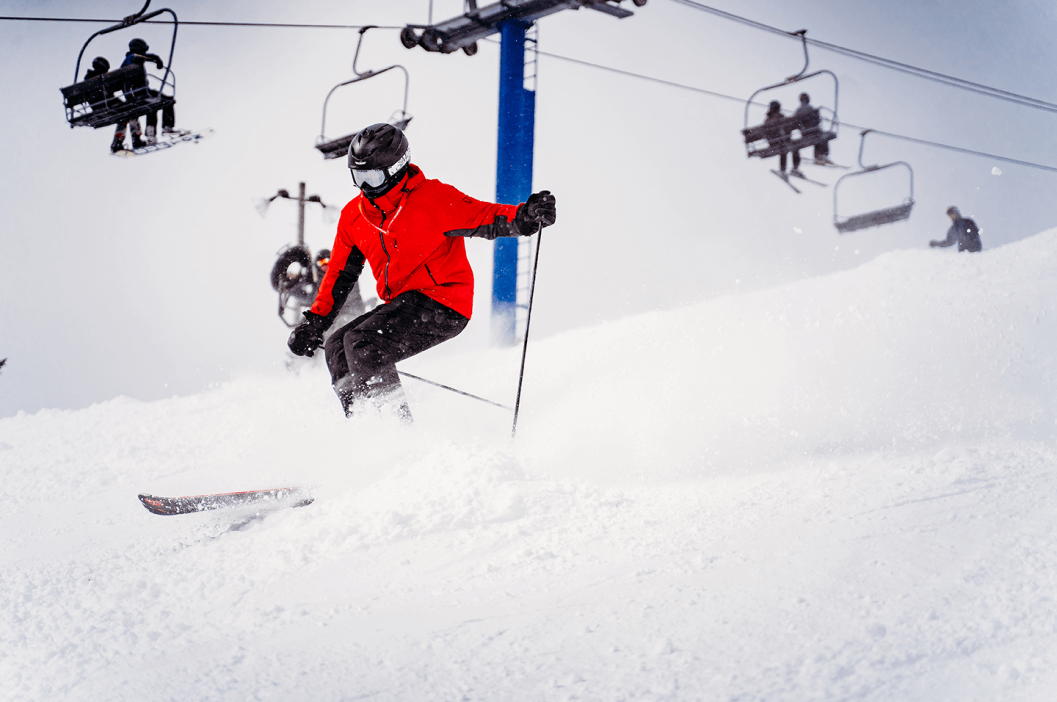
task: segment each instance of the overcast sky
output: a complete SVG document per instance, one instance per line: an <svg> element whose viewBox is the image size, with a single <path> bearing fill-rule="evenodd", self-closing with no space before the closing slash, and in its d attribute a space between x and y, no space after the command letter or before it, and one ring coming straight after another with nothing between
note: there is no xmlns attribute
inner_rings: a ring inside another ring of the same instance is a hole
<svg viewBox="0 0 1057 702"><path fill-rule="evenodd" d="M5 96L0 133L0 262L0 357L10 359L0 374L0 417L45 408L73 409L122 395L146 400L191 393L241 373L282 373L288 353L268 275L277 250L295 237L296 205L278 201L261 220L251 201L306 180L309 192L341 206L355 194L345 167L313 150L326 92L351 76L355 30L180 26L173 63L177 78L177 126L216 129L213 139L132 160L108 155L112 129L68 128L58 88L72 84L77 53L98 24L1 21L0 86ZM776 164L746 159L741 136L744 104L543 57L539 65L534 186L556 192L559 222L543 236L533 337L852 267L890 250L922 246L946 233L945 207L956 203L981 226L985 249L1020 239L1057 225L1056 174L879 137L867 140L866 164L906 160L914 169L915 208L910 221L840 237L833 227L833 189L804 184L799 197L767 171ZM1057 101L1054 73L1057 7L1043 2L812 0L794 2L713 0L710 5L791 31L807 27L810 37L1049 101ZM663 0L654 0L624 21L589 11L561 12L540 22L541 50L740 97L800 71L804 59L799 43ZM484 42L475 57L405 50L392 29L369 32L357 68L377 68L399 62L409 70L412 158L426 173L481 199L494 199L498 45ZM830 69L838 78L840 121L1054 166L1053 116L813 49L810 69ZM401 25L427 21L428 0L308 0L304 2L172 0L180 20ZM332 98L327 129L333 137L388 118L402 101L402 81L392 72ZM142 2L0 1L4 16L118 18L138 11ZM463 336L436 350L459 362L459 351L487 342L491 244L479 241L468 243L478 283L474 320ZM166 57L172 28L156 25L108 34L89 45L80 73L97 54L117 65L134 35ZM845 126L831 151L835 161L854 166L859 148L858 130ZM334 229L316 209L308 212L307 239L314 250L332 243ZM820 80L781 96L787 108L803 87L818 105L833 102L833 81ZM435 0L435 21L460 13L461 1ZM899 197L900 183L883 183L872 195ZM814 176L832 185L841 172L815 169Z"/></svg>

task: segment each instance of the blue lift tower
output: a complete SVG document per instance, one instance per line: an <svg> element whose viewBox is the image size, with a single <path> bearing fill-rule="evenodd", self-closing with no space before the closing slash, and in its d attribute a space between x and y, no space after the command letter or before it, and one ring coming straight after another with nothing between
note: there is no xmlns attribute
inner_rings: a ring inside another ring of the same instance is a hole
<svg viewBox="0 0 1057 702"><path fill-rule="evenodd" d="M400 38L406 48L420 46L430 52L451 53L461 49L468 55L477 54L477 40L499 33L501 38L496 190L496 202L504 204L517 204L526 200L532 191L535 102L535 91L525 87L527 33L537 19L567 9L590 9L621 18L632 16L632 12L617 6L621 0L505 0L478 8L476 0L466 0L467 11L464 15L433 25L409 25L401 30ZM503 346L518 343L516 330L518 255L519 241L515 239L495 239L492 297L492 323L494 339ZM642 7L648 0L632 0L633 4Z"/></svg>

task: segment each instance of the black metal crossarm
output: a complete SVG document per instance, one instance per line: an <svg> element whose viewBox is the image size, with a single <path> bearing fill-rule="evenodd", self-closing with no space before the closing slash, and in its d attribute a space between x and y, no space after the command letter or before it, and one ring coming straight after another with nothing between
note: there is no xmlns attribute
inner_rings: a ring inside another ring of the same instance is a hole
<svg viewBox="0 0 1057 702"><path fill-rule="evenodd" d="M460 49L470 56L477 52L476 41L499 32L499 23L510 20L518 20L528 23L566 9L578 10L582 8L598 11L621 19L633 15L631 11L619 7L620 0L505 0L480 7L475 0L469 0L469 11L463 15L432 25L409 25L402 30L400 35L401 41L406 48L420 46L430 52L451 53ZM646 0L632 0L635 5L640 7L646 4Z"/></svg>

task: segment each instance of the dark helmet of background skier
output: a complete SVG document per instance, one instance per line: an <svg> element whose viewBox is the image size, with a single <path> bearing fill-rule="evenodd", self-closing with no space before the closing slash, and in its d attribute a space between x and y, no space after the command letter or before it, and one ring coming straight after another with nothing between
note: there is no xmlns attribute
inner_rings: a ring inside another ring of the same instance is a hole
<svg viewBox="0 0 1057 702"><path fill-rule="evenodd" d="M950 216L955 217L960 217L960 213L959 209L955 206L950 206L945 212Z"/></svg>
<svg viewBox="0 0 1057 702"><path fill-rule="evenodd" d="M134 38L129 43L129 49L132 53L139 54L144 54L149 50L149 46L146 41L140 38Z"/></svg>
<svg viewBox="0 0 1057 702"><path fill-rule="evenodd" d="M385 193L403 178L410 160L409 143L402 131L391 124L381 123L366 127L355 135L350 143L348 164L354 184L369 197L375 197Z"/></svg>

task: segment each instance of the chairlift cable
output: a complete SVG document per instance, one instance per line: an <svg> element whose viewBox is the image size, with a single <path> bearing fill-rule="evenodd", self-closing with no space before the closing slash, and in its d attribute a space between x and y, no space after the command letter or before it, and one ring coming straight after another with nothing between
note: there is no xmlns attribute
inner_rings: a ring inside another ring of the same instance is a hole
<svg viewBox="0 0 1057 702"><path fill-rule="evenodd" d="M883 67L898 71L957 88L1003 100L1016 104L1057 113L1057 104L1019 94L900 62L830 43L804 37L809 44ZM672 1L699 11L710 13L764 31L789 37L801 39L799 35L738 15L705 5L694 0L674 0Z"/></svg>
<svg viewBox="0 0 1057 702"><path fill-rule="evenodd" d="M690 91L744 104L745 99L685 84L573 58L540 50L539 55L613 73ZM842 126L860 130L869 129L876 134L920 144L981 157L989 158L1028 167L1057 173L1057 167L1050 166L940 143L932 141L860 126L842 121ZM756 103L757 106L766 107L764 103Z"/></svg>
<svg viewBox="0 0 1057 702"><path fill-rule="evenodd" d="M300 24L294 23L266 23L244 22L194 21L181 20L180 25L191 26L242 27L277 28L326 29L362 29L365 25ZM78 18L28 17L0 16L0 21L33 21L56 22L78 22L120 24L123 20ZM375 28L391 30L398 30L404 28L400 26L392 26L370 25ZM172 21L162 20L149 20L142 24L172 24Z"/></svg>

